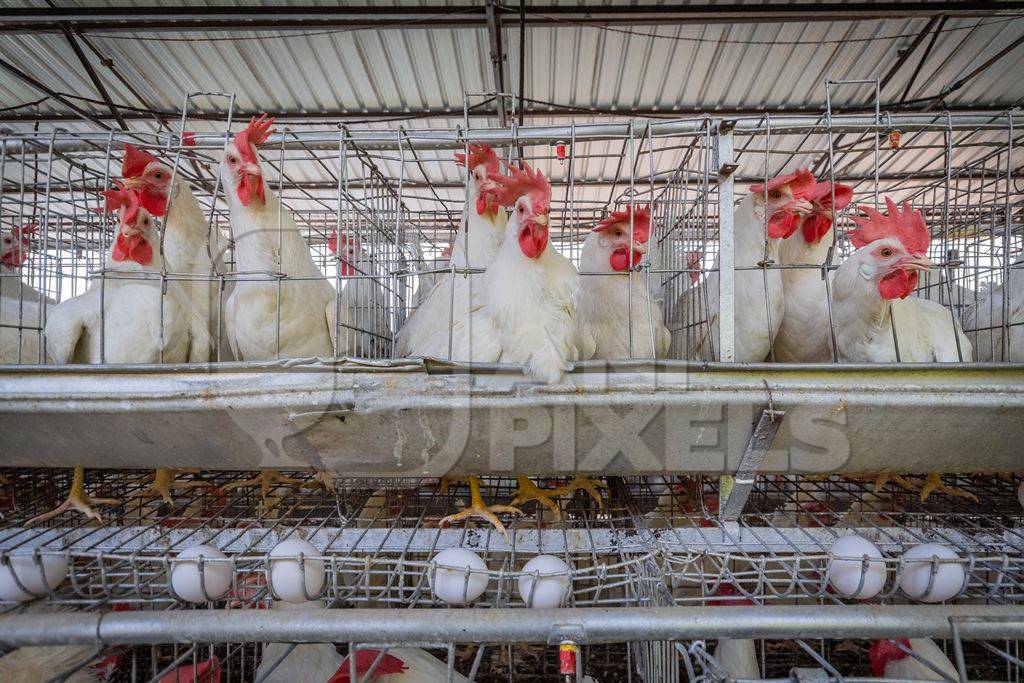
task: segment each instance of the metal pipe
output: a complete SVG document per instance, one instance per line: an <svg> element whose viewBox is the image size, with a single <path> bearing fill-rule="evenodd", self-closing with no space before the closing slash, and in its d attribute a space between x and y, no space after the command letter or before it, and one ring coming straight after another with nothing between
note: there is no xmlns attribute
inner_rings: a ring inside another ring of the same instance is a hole
<svg viewBox="0 0 1024 683"><path fill-rule="evenodd" d="M830 126L818 115L807 116L793 115L773 118L772 134L818 131L846 132L877 131L884 133L892 126L904 132L921 131L945 132L951 124L943 112L932 114L891 114L883 124L873 115L841 115L832 117ZM474 142L496 146L507 146L519 142L525 144L551 144L569 137L573 127L566 125L517 128L514 136L511 130L499 128L473 130ZM337 144L337 131L334 127L318 131L290 132L271 135L266 143L267 147L283 145L284 149L326 149L333 152ZM461 149L465 143L459 130L411 129L405 131L403 144L419 149ZM965 114L952 117L953 128L1005 131L1009 118L1015 127L1024 128L1024 113L992 112L984 114ZM622 140L628 138L630 122L579 124L575 126L576 142L599 140ZM702 135L709 119L702 117L651 122L651 137L681 135ZM377 129L350 129L349 141L363 149L398 150L398 141L391 131ZM56 151L88 151L95 148L88 143L101 139L106 144L108 135L65 133L56 142ZM766 132L760 116L735 119L734 132L746 135L762 135ZM195 134L196 146L220 149L223 142L223 133ZM178 135L168 141L168 133L156 133L154 139L158 145L171 148L179 144ZM134 142L139 134L114 133L113 142ZM6 139L4 145L14 153L19 149L17 139ZM27 133L26 139L40 136Z"/></svg>
<svg viewBox="0 0 1024 683"><path fill-rule="evenodd" d="M0 618L0 643L6 648L61 645L190 643L225 642L365 642L369 639L396 645L414 645L424 643L561 642L567 639L590 644L619 642L730 638L786 639L832 637L871 639L886 637L949 638L951 619L956 619L960 636L967 639L1024 639L1024 618L1019 607L962 605L810 606L777 606L738 610L712 607L525 609L521 608L389 610L385 609L239 610L183 610L60 614L17 614Z"/></svg>

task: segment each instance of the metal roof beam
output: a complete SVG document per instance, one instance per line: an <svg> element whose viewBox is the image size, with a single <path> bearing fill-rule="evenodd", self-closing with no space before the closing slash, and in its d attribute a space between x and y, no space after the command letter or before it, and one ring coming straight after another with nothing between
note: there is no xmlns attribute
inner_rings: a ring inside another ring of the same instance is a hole
<svg viewBox="0 0 1024 683"><path fill-rule="evenodd" d="M128 125L115 105L98 75L81 48L72 30L66 26L61 27L67 41L81 64L97 92L106 105L110 113L117 122L122 130L128 130Z"/></svg>
<svg viewBox="0 0 1024 683"><path fill-rule="evenodd" d="M503 127L507 125L507 108L504 96L506 92L506 63L503 44L501 21L494 0L486 0L486 13L488 33L489 55L492 68L493 86L496 99L497 112L499 123Z"/></svg>
<svg viewBox="0 0 1024 683"><path fill-rule="evenodd" d="M243 31L342 28L400 29L434 27L487 27L488 11L486 5L435 6L410 7L363 6L333 7L316 6L272 7L193 7L189 8L135 7L129 10L113 7L50 8L5 8L0 24L0 32L59 31L62 21L81 31ZM947 0L928 0L921 2L837 2L833 0L820 3L802 2L772 6L769 11L761 4L722 3L675 6L648 4L629 6L528 6L523 19L527 25L661 25L728 23L771 23L932 17L940 14L952 17L965 17L1024 14L1024 3L1020 0L973 0L962 2ZM518 9L494 5L495 14L518 18Z"/></svg>
<svg viewBox="0 0 1024 683"><path fill-rule="evenodd" d="M623 117L654 117L668 119L708 115L725 118L759 116L813 115L821 112L805 109L784 109L741 108L711 111L704 109L652 109L648 108L579 110L570 108L527 108L523 113L526 118L581 118L591 115ZM393 110L375 110L360 112L333 110L320 112L306 111L292 111L270 112L278 122L323 123L396 120L440 118L462 119L463 112L447 109L431 109L414 112L405 112ZM37 122L60 123L87 120L95 122L113 120L111 114L102 112L76 113L53 113L31 111L24 113L9 112L0 114L0 123L33 123ZM1018 106L1019 102L1004 102L985 105L952 107L948 110L952 115L1004 111ZM127 121L151 121L156 117L172 119L180 116L180 112L170 111L141 112L120 110L122 118ZM189 113L190 120L225 121L226 113ZM495 110L488 107L469 111L469 118L490 118L496 116ZM871 107L833 108L833 114L862 113L875 110ZM932 110L920 105L899 107L900 113L919 113ZM260 115L264 112L235 112L234 119L241 120ZM888 108L883 102L883 110Z"/></svg>

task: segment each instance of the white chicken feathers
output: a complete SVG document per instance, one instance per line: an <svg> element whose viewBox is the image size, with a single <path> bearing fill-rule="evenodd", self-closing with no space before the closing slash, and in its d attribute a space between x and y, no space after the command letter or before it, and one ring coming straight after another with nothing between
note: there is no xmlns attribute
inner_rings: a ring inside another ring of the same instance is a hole
<svg viewBox="0 0 1024 683"><path fill-rule="evenodd" d="M665 325L660 304L651 296L644 273L613 270L609 262L612 250L620 243L604 232L620 227L612 224L588 233L581 252L580 280L575 301L577 325L577 343L580 359L645 358L663 358L667 356L672 336ZM624 225L628 250L628 218ZM646 244L648 235L645 230L643 237Z"/></svg>
<svg viewBox="0 0 1024 683"><path fill-rule="evenodd" d="M768 249L765 255L764 221L755 210L755 195L751 192L739 203L734 216L735 273L734 278L735 362L759 362L765 360L785 311L782 280L779 269L755 270L739 270L755 266L765 259L778 261L779 239L768 239ZM685 290L678 299L677 308L688 320L704 320L706 311L708 324L701 327L701 334L687 354L693 360L715 361L720 359L719 338L719 274L715 269L702 281Z"/></svg>
<svg viewBox="0 0 1024 683"><path fill-rule="evenodd" d="M712 655L728 675L730 679L758 680L762 678L756 652L755 641L748 639L719 639Z"/></svg>
<svg viewBox="0 0 1024 683"><path fill-rule="evenodd" d="M396 354L401 357L426 357L443 359L449 357L449 340L451 340L451 359L458 361L490 362L496 360L493 343L489 339L493 334L493 328L480 312L484 299L484 278L482 274L443 273L418 308L411 314L396 337ZM494 214L477 212L476 208L487 174L486 163L479 163L471 171L465 208L459 230L452 246L451 261L455 268L486 269L495 257L503 237L507 220L505 209L498 206Z"/></svg>
<svg viewBox="0 0 1024 683"><path fill-rule="evenodd" d="M314 263L310 251L291 214L285 210L260 173L254 145L265 139L268 129L260 129L254 138L240 133L226 153L221 166L222 177L228 199L237 270L243 274L238 279L225 307L225 323L230 344L235 357L242 360L266 360L280 358L328 357L334 354L348 356L354 349L346 348L334 349L331 329L328 324L328 308L334 308L336 292ZM265 197L249 196L247 206L238 192L246 179L257 178ZM256 162L245 161L240 145L248 148ZM271 278L273 273L282 273L290 278L279 282ZM258 122L253 121L244 133L249 133Z"/></svg>
<svg viewBox="0 0 1024 683"><path fill-rule="evenodd" d="M917 657L928 662L938 669L942 675L911 655L890 661L884 666L884 677L888 679L903 680L925 681L960 680L958 672L955 666L936 643L928 638L908 638L910 648Z"/></svg>
<svg viewBox="0 0 1024 683"><path fill-rule="evenodd" d="M983 362L996 361L1024 362L1024 257L1012 263L1007 285L1001 285L977 292L977 301L972 301L963 314L963 326L974 338L975 360ZM1004 302L1008 294L1009 298L1007 322L1007 344L1004 352L1003 345Z"/></svg>
<svg viewBox="0 0 1024 683"><path fill-rule="evenodd" d="M152 260L144 266L130 259L119 261L113 259L113 246L105 264L106 274L92 282L86 292L60 303L49 312L45 328L46 352L54 363L170 363L205 360L208 356L209 339L203 326L195 324L187 298L177 282L166 281L166 293L162 292L160 277L143 275L142 271L159 271L162 265L155 224L144 209L139 209L137 224L152 249Z"/></svg>
<svg viewBox="0 0 1024 683"><path fill-rule="evenodd" d="M870 253L868 249L860 249L841 265L834 278L833 301L837 354L840 362L879 363L897 361L896 344L893 337L893 318L899 347L899 361L904 362L947 362L972 361L972 345L960 326L947 308L935 302L913 296L887 301L880 296L875 282L864 275ZM890 237L894 247L898 246L898 241Z"/></svg>
<svg viewBox="0 0 1024 683"><path fill-rule="evenodd" d="M826 362L831 360L827 289L819 268L783 268L781 274L784 297L784 315L780 321L774 343L775 360L779 362ZM816 243L807 243L799 230L782 241L779 247L779 262L783 265L820 265L824 262L833 239L831 230ZM835 271L830 271L828 277L832 278Z"/></svg>

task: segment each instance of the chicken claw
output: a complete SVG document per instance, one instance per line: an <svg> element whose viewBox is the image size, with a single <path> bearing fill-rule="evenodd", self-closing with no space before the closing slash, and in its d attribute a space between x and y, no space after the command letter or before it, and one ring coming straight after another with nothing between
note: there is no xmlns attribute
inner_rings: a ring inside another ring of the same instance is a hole
<svg viewBox="0 0 1024 683"><path fill-rule="evenodd" d="M265 502L272 488L285 485L295 487L310 486L309 482L291 477L285 476L274 470L261 470L257 476L246 480L226 484L221 487L222 491L226 492L234 489L260 487L261 501Z"/></svg>
<svg viewBox="0 0 1024 683"><path fill-rule="evenodd" d="M584 490L593 498L600 508L604 507L603 499L597 488L608 488L607 484L601 481L589 478L584 475L577 474L566 484L551 491L550 494L553 498L571 494L578 490Z"/></svg>
<svg viewBox="0 0 1024 683"><path fill-rule="evenodd" d="M173 489L182 488L195 488L205 486L205 482L194 481L188 482L180 482L175 479L176 471L168 468L155 469L154 474L141 478L134 483L141 484L151 484L146 488L135 492L132 497L160 497L169 505L174 505L171 493Z"/></svg>
<svg viewBox="0 0 1024 683"><path fill-rule="evenodd" d="M485 505L480 492L480 478L471 475L468 479L471 495L471 501L469 506L459 512L447 516L440 520L439 526L443 527L447 523L475 517L486 520L500 531L507 540L508 534L505 527L494 513L497 512L523 515L521 510L510 505Z"/></svg>
<svg viewBox="0 0 1024 683"><path fill-rule="evenodd" d="M881 472L878 476L874 483L874 493L878 493L888 482L892 482L901 488L912 493L918 493L921 489L921 484L920 480L906 478L896 473L890 472Z"/></svg>
<svg viewBox="0 0 1024 683"><path fill-rule="evenodd" d="M980 503L978 496L966 490L950 486L944 483L938 473L928 473L920 493L920 500L923 502L934 492L944 493L948 495L964 498L972 501L976 503Z"/></svg>
<svg viewBox="0 0 1024 683"><path fill-rule="evenodd" d="M89 518L99 522L103 521L102 516L93 509L93 505L117 505L121 501L110 498L91 498L84 491L84 468L78 466L74 471L72 486L67 499L58 508L36 516L26 522L26 526L39 522L43 522L53 518L69 510L75 510Z"/></svg>
<svg viewBox="0 0 1024 683"><path fill-rule="evenodd" d="M524 475L517 475L517 479L518 487L515 495L510 501L510 505L515 506L520 506L524 503L532 500L544 505L550 509L556 521L560 521L562 517L560 508L547 492L536 486L530 478Z"/></svg>

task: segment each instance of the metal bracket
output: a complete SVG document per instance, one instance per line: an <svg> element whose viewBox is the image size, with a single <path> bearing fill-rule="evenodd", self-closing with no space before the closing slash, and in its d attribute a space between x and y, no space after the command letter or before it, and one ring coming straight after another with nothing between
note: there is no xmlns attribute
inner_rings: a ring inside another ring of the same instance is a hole
<svg viewBox="0 0 1024 683"><path fill-rule="evenodd" d="M719 495L720 499L719 520L723 522L735 522L741 514L752 489L755 478L772 444L786 413L771 406L763 410L734 474L721 476Z"/></svg>
<svg viewBox="0 0 1024 683"><path fill-rule="evenodd" d="M550 629L547 642L548 645L559 645L565 642L571 642L580 645L588 644L588 641L585 630L582 624L574 623L555 623Z"/></svg>

